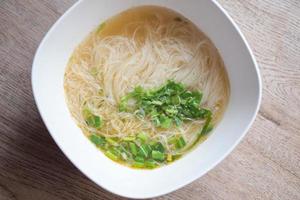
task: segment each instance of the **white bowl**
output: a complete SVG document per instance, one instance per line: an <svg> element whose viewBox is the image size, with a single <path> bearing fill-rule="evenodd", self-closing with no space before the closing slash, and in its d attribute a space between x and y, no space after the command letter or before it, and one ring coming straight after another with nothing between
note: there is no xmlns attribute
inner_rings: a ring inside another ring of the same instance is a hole
<svg viewBox="0 0 300 200"><path fill-rule="evenodd" d="M35 55L32 71L32 84L35 100L41 115L50 133L60 148L76 167L97 184L109 191L125 197L138 198L149 198L165 194L184 186L205 174L228 155L243 137L253 121L260 105L261 95L261 82L258 68L252 53L243 35L225 11L215 1L207 0L191 0L187 1L177 0L81 0L73 6L54 24L41 43ZM167 166L152 170L141 170L131 169L111 161L92 145L77 126L71 117L65 101L63 83L65 67L70 56L75 47L100 23L111 16L130 7L144 4L165 6L181 13L197 25L213 42L218 49L225 63L231 86L231 94L229 104L223 119L206 141L181 159Z"/></svg>

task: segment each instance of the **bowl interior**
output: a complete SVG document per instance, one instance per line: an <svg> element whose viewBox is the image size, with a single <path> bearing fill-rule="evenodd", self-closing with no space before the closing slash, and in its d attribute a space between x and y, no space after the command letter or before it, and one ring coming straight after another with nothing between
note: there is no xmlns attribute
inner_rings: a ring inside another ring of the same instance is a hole
<svg viewBox="0 0 300 200"><path fill-rule="evenodd" d="M212 168L219 162L233 149L243 136L253 121L258 109L261 94L259 73L252 54L240 32L216 2L208 0L199 1L195 0L186 1L176 0L163 1L155 0L82 0L77 3L63 15L47 34L37 51L33 64L32 75L32 82L35 99L42 117L50 133L58 145L66 155L85 175L104 188L118 195L135 198L142 198L158 196L172 191L189 183L202 175ZM87 35L93 29L104 20L126 9L138 5L158 5L167 7L181 13L197 25L213 42L218 49L224 61L230 81L231 93L229 104L223 119L206 141L181 159L170 165L153 170L141 170L131 169L113 162L107 158L88 141L71 117L65 101L63 85L64 72L68 60L73 50Z"/></svg>

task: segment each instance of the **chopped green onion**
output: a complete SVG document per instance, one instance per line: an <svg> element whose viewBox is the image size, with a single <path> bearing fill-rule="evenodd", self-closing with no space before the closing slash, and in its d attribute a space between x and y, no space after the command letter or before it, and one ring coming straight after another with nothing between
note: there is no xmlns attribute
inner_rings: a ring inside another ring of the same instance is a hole
<svg viewBox="0 0 300 200"><path fill-rule="evenodd" d="M144 92L144 89L140 86L138 86L134 88L134 90L133 95L139 97L137 96L141 96Z"/></svg>
<svg viewBox="0 0 300 200"><path fill-rule="evenodd" d="M144 168L145 166L146 165L142 162L133 162L132 167L140 168Z"/></svg>
<svg viewBox="0 0 300 200"><path fill-rule="evenodd" d="M172 123L172 119L169 118L165 116L160 116L160 122L161 124L160 125L161 127L166 129L170 127Z"/></svg>
<svg viewBox="0 0 300 200"><path fill-rule="evenodd" d="M87 125L95 128L100 128L102 124L101 118L98 116L92 115L90 116L86 119L86 121Z"/></svg>
<svg viewBox="0 0 300 200"><path fill-rule="evenodd" d="M212 117L211 116L207 116L209 117L207 118L205 123L202 129L201 134L201 135L205 135L206 134L210 131L212 130L212 126L210 126L210 121L211 123Z"/></svg>
<svg viewBox="0 0 300 200"><path fill-rule="evenodd" d="M151 169L156 167L157 165L157 163L152 159L147 160L145 161L145 165L146 167Z"/></svg>
<svg viewBox="0 0 300 200"><path fill-rule="evenodd" d="M133 155L136 156L137 154L138 153L136 144L132 142L130 142L129 145L130 150Z"/></svg>
<svg viewBox="0 0 300 200"><path fill-rule="evenodd" d="M177 139L176 144L176 148L179 149L183 148L186 144L186 143L183 137L181 135L181 137Z"/></svg>
<svg viewBox="0 0 300 200"><path fill-rule="evenodd" d="M131 112L138 118L151 120L158 129L167 129L175 126L179 127L182 123L193 120L206 119L205 123L193 144L188 146L183 136L179 133L168 139L167 144L172 150L182 150L186 151L190 148L206 134L214 128L211 123L212 117L212 112L208 109L201 107L202 92L188 89L184 84L170 80L158 88L146 89L140 86L135 87L133 91L122 97L119 103L119 110L122 112ZM152 139L146 132L141 132L136 135L132 135L121 138L114 137L114 138L105 137L95 134L91 134L90 139L97 147L101 148L110 159L130 163L132 167L143 168L154 168L158 166L162 163L172 162L182 156L181 154L173 155L165 150L165 146L158 140ZM87 108L82 111L83 118L90 127L98 129L102 126L102 121L101 117L94 114Z"/></svg>
<svg viewBox="0 0 300 200"><path fill-rule="evenodd" d="M152 149L160 152L163 153L165 152L165 149L163 145L161 144L163 143L157 142L152 145L151 146Z"/></svg>
<svg viewBox="0 0 300 200"><path fill-rule="evenodd" d="M174 121L177 127L178 127L182 124L182 120L180 118L176 117L174 117Z"/></svg>
<svg viewBox="0 0 300 200"><path fill-rule="evenodd" d="M136 87L133 91L122 97L119 105L120 111L127 111L131 110L131 112L135 113L137 117L142 118L148 116L154 124L155 126L167 129L171 127L174 123L177 127L181 125L183 121L187 120L196 119L203 119L208 117L211 113L209 110L201 108L200 107L202 97L202 93L198 91L194 91L190 90L184 85L171 80L168 80L165 84L157 88L146 90L140 86ZM129 98L134 100L134 105L128 106L128 102Z"/></svg>
<svg viewBox="0 0 300 200"><path fill-rule="evenodd" d="M179 105L181 101L180 96L176 95L177 96L172 96L171 99L172 104L175 105Z"/></svg>
<svg viewBox="0 0 300 200"><path fill-rule="evenodd" d="M90 137L90 139L94 144L98 146L102 146L105 145L106 141L104 137L103 136L99 136L95 134L92 134Z"/></svg>
<svg viewBox="0 0 300 200"><path fill-rule="evenodd" d="M142 157L137 156L137 157L134 158L134 160L141 163L145 161L146 160Z"/></svg>
<svg viewBox="0 0 300 200"><path fill-rule="evenodd" d="M211 116L211 114L212 114L210 110L202 108L198 111L197 115L201 118L204 119L202 118L207 118Z"/></svg>
<svg viewBox="0 0 300 200"><path fill-rule="evenodd" d="M169 115L173 116L171 115L176 115L178 113L178 109L177 111L176 107L172 106L170 106L165 110L168 115L171 116Z"/></svg>
<svg viewBox="0 0 300 200"><path fill-rule="evenodd" d="M153 117L152 119L152 123L153 122L155 126L159 127L161 123L160 122L159 118L157 117Z"/></svg>
<svg viewBox="0 0 300 200"><path fill-rule="evenodd" d="M177 137L175 136L171 136L173 137L168 138L168 144L175 144L177 141Z"/></svg>
<svg viewBox="0 0 300 200"><path fill-rule="evenodd" d="M129 99L129 95L125 95L127 96L123 96L121 99L119 106L119 111L123 112L126 111L127 111L127 104Z"/></svg>
<svg viewBox="0 0 300 200"><path fill-rule="evenodd" d="M162 105L164 103L162 102L157 100L153 100L152 102L151 100L151 104L156 105Z"/></svg>
<svg viewBox="0 0 300 200"><path fill-rule="evenodd" d="M114 150L112 151L116 153L115 154L119 157L120 157L122 152L124 152L124 150L119 146L115 147L111 147L111 149Z"/></svg>
<svg viewBox="0 0 300 200"><path fill-rule="evenodd" d="M106 156L113 160L118 160L118 158L119 158L117 154L114 150L110 149L106 151L105 154Z"/></svg>
<svg viewBox="0 0 300 200"><path fill-rule="evenodd" d="M93 114L90 110L86 108L82 112L84 118L88 126L89 126L99 129L97 128L101 128L102 124L102 119L98 116Z"/></svg>
<svg viewBox="0 0 300 200"><path fill-rule="evenodd" d="M117 139L107 137L106 139L108 143L114 146L118 146L119 145L117 141L115 140Z"/></svg>
<svg viewBox="0 0 300 200"><path fill-rule="evenodd" d="M140 147L141 152L143 156L144 157L148 157L149 153L150 155L151 150L150 146L146 144L142 144Z"/></svg>
<svg viewBox="0 0 300 200"><path fill-rule="evenodd" d="M179 154L176 154L178 155L172 155L172 157L173 161L178 159L183 155Z"/></svg>
<svg viewBox="0 0 300 200"><path fill-rule="evenodd" d="M167 154L167 161L170 162L172 161L172 155L171 154Z"/></svg>
<svg viewBox="0 0 300 200"><path fill-rule="evenodd" d="M143 143L147 141L149 138L149 136L144 132L140 132L137 136L137 138L141 140L142 143L143 141Z"/></svg>
<svg viewBox="0 0 300 200"><path fill-rule="evenodd" d="M165 158L165 154L160 152L160 151L153 150L152 153L152 158L156 160L163 161Z"/></svg>

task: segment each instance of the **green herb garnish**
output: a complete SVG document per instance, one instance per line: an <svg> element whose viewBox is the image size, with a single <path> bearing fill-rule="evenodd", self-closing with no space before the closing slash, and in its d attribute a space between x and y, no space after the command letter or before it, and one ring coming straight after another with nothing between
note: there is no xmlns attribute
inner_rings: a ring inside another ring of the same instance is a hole
<svg viewBox="0 0 300 200"><path fill-rule="evenodd" d="M190 145L190 141L186 141L184 135L179 133L170 137L165 141L159 138L153 137L148 133L142 131L138 133L134 133L124 137L105 137L98 134L91 134L89 137L92 142L105 153L107 157L118 162L127 162L131 167L142 168L147 168L151 169L166 163L172 162L181 157L184 153L190 149L207 134L211 131L213 127L211 123L212 119L212 112L205 108L201 107L202 92L191 90L181 83L170 80L160 87L152 89L145 89L141 86L135 87L133 91L122 97L119 106L120 112L129 112L134 113L137 117L141 119L145 118L153 123L157 127L161 129L167 129L173 126L179 127L184 123L192 120L196 120L200 119L205 120L203 127L196 134L196 138ZM82 113L87 125L91 127L96 128L99 132L103 123L101 117L93 113L86 107Z"/></svg>
<svg viewBox="0 0 300 200"><path fill-rule="evenodd" d="M150 160L145 161L145 165L146 167L151 169L156 167L157 165L157 163L152 159L148 159Z"/></svg>
<svg viewBox="0 0 300 200"><path fill-rule="evenodd" d="M86 123L89 126L97 129L101 128L103 122L102 121L101 117L93 114L90 110L86 108L87 109L84 109L82 113Z"/></svg>
<svg viewBox="0 0 300 200"><path fill-rule="evenodd" d="M143 132L140 132L137 136L138 139L143 143L147 142L147 141L149 138L147 134Z"/></svg>
<svg viewBox="0 0 300 200"><path fill-rule="evenodd" d="M160 152L160 151L153 150L152 153L152 158L155 159L153 160L164 161L165 157L165 154Z"/></svg>
<svg viewBox="0 0 300 200"><path fill-rule="evenodd" d="M180 137L176 140L176 148L179 149L183 148L186 144L186 143L183 137L182 136Z"/></svg>
<svg viewBox="0 0 300 200"><path fill-rule="evenodd" d="M152 145L151 146L152 149L160 152L163 153L165 152L165 147L161 144L163 143L157 142Z"/></svg>
<svg viewBox="0 0 300 200"><path fill-rule="evenodd" d="M149 157L147 156L151 153L151 149L150 146L146 144L142 144L140 147L141 152L143 155L143 157Z"/></svg>
<svg viewBox="0 0 300 200"><path fill-rule="evenodd" d="M210 132L213 128L213 127L210 123L212 119L211 114L209 116L208 115L205 123L202 129L201 134L202 135L204 135Z"/></svg>
<svg viewBox="0 0 300 200"><path fill-rule="evenodd" d="M146 160L142 157L141 157L138 156L133 159L136 161L142 163Z"/></svg>
<svg viewBox="0 0 300 200"><path fill-rule="evenodd" d="M167 129L171 127L174 123L177 127L181 125L183 121L194 119L205 119L210 112L209 110L200 107L202 92L189 90L184 84L170 80L165 84L159 88L151 89L147 90L140 86L136 87L132 92L121 98L121 101L119 105L119 110L122 111L131 112L135 113L138 117L148 116L151 120L155 126ZM131 99L134 103L129 106L128 103Z"/></svg>
<svg viewBox="0 0 300 200"><path fill-rule="evenodd" d="M131 153L135 156L136 156L138 152L136 144L132 142L130 142L129 145Z"/></svg>
<svg viewBox="0 0 300 200"><path fill-rule="evenodd" d="M91 141L91 142L95 144L97 146L101 146L101 147L105 145L106 141L104 137L103 136L95 135L97 134L93 134L89 137Z"/></svg>
<svg viewBox="0 0 300 200"><path fill-rule="evenodd" d="M145 163L143 162L139 162L135 161L137 162L133 162L132 167L140 168L144 168L145 167Z"/></svg>
<svg viewBox="0 0 300 200"><path fill-rule="evenodd" d="M119 155L117 151L114 149L110 149L106 151L105 154L106 156L113 160L118 160L119 159Z"/></svg>

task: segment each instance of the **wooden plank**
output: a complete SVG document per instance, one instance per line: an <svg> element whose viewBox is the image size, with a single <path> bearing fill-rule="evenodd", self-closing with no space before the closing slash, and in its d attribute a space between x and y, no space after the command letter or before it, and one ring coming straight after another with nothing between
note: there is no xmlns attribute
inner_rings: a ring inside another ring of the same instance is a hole
<svg viewBox="0 0 300 200"><path fill-rule="evenodd" d="M254 124L244 140L238 146L221 164L204 176L185 187L173 193L163 196L157 199L289 199L300 199L300 70L300 1L296 0L247 0L219 0L220 4L226 9L239 26L247 39L254 52L261 70L263 81L263 95L262 106ZM40 41L52 24L73 4L76 0L21 0L1 0L0 5L0 95L0 199L44 199L123 199L100 188L89 180L76 169L57 147L49 135L41 120L33 100L30 79L31 68L33 56Z"/></svg>

